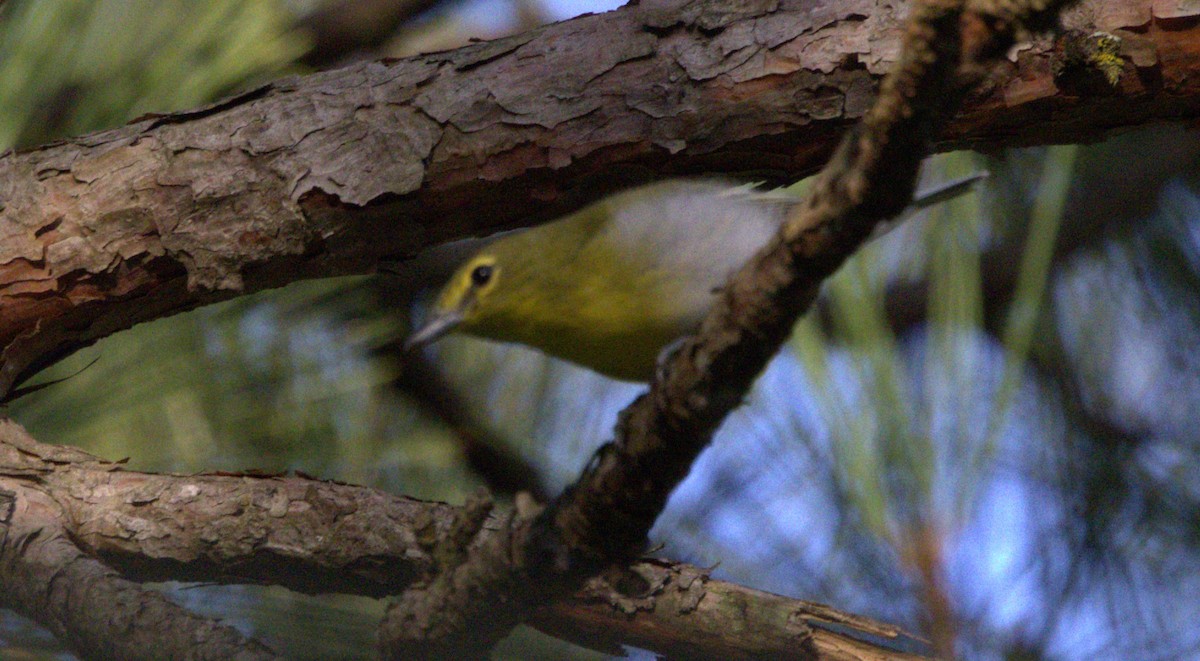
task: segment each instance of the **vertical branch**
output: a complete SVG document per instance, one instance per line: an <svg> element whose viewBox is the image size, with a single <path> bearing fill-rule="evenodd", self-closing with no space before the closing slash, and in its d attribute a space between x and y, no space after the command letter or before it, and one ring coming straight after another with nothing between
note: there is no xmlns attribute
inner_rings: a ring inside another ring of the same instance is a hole
<svg viewBox="0 0 1200 661"><path fill-rule="evenodd" d="M913 4L903 38L902 55L861 124L847 134L819 178L809 201L797 207L779 235L730 280L695 336L685 340L648 391L621 413L615 441L601 448L578 481L539 515L519 513L505 529L481 536L466 561L431 578L425 587L408 592L389 612L381 626L381 643L386 656L403 658L483 653L535 606L558 597L610 563L627 563L643 550L647 533L673 491L728 413L740 403L758 374L786 339L797 318L811 306L820 285L865 240L876 224L901 211L911 198L919 163L930 151L930 141L958 105L965 92L1012 43L1020 30L1049 25L1068 0L928 0Z"/></svg>

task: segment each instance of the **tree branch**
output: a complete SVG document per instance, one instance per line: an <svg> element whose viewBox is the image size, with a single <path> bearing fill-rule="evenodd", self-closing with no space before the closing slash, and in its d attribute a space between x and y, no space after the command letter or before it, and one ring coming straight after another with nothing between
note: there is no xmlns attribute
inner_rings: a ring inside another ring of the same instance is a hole
<svg viewBox="0 0 1200 661"><path fill-rule="evenodd" d="M445 655L482 653L539 604L556 599L610 563L626 564L640 553L649 530L673 490L729 412L740 403L757 375L786 339L799 316L814 302L821 283L868 237L876 224L901 212L910 201L920 163L929 151L931 142L970 86L984 77L987 64L1006 53L1019 31L1044 29L1056 22L1058 10L1070 2L981 0L969 3L932 0L912 5L899 60L862 122L849 133L817 180L809 201L796 207L778 236L730 279L695 336L685 339L646 393L621 413L615 441L601 448L578 481L539 515L515 515L507 532L473 548L465 562L444 569L429 585L408 591L389 611L381 628L381 644L389 658L435 658Z"/></svg>
<svg viewBox="0 0 1200 661"><path fill-rule="evenodd" d="M442 54L364 65L269 85L204 109L141 119L128 127L0 157L0 393L60 355L133 323L304 277L366 271L382 258L404 256L447 239L543 220L632 181L690 172L744 172L791 177L811 171L847 122L862 115L879 71L889 67L893 20L870 3L784 2L781 9L663 0ZM956 94L893 96L884 120L905 117L898 141L886 140L887 120L854 133L808 207L752 273L734 281L701 335L678 354L664 380L622 418L621 443L606 447L580 484L533 524L530 512L495 530L483 519L448 526L457 535L475 532L471 558L404 599L390 615L382 637L394 654L406 649L397 633L427 635L456 651L480 650L545 599L564 595L602 563L634 558L663 500L778 342L781 331L809 302L818 282L851 251L873 222L907 197L932 121ZM1152 2L1095 1L1076 27L1119 31L1125 60L1114 89L1074 85L1047 42L1025 52L982 92L947 134L946 146L1080 139L1112 127L1156 117L1194 116L1192 22L1151 12ZM122 636L85 618L108 598L142 603L142 594L85 556L41 517L27 525L22 507L59 507L42 498L45 486L84 463L63 449L5 447L0 486L13 506L1 551L11 579L35 581L8 591L5 599L82 647L123 645ZM222 488L240 481L275 488L265 500L237 503L269 530L296 508L313 515L305 527L341 520L346 507L391 508L301 479L305 494L241 476L198 476ZM168 638L174 621L192 640L220 640L249 654L269 654L251 642L153 599L130 616L139 628ZM279 575L253 555L288 558L287 544L272 543L201 560L305 587L302 562ZM110 491L103 507L146 513L169 491L176 511L205 489L172 490L194 478L166 478L146 491ZM463 606L461 613L498 615L496 628L479 627L465 644L453 637L462 622L440 623L429 604ZM56 540L47 553L71 566L48 575L11 554L43 540ZM86 598L66 600L43 590L56 585L94 587ZM899 175L880 188L881 171L895 165ZM417 653L437 654L440 648L416 641ZM220 535L219 516L209 520L208 535ZM987 28L973 24L967 36L985 36ZM94 534L111 545L121 535ZM508 590L474 592L489 584Z"/></svg>
<svg viewBox="0 0 1200 661"><path fill-rule="evenodd" d="M38 443L13 422L0 419L0 475L17 482L35 476L37 487L57 504L59 525L68 526L72 541L135 581L167 580L277 584L304 593L344 592L378 597L398 593L433 566L420 534L445 537L456 507L390 495L379 491L304 477L223 474L180 476L132 472L78 451Z"/></svg>
<svg viewBox="0 0 1200 661"><path fill-rule="evenodd" d="M404 257L446 240L543 221L624 185L677 174L717 172L786 179L809 173L828 156L840 131L863 114L879 76L892 64L897 35L895 17L884 0L835 3L800 0L744 5L734 12L715 0L658 0L548 26L514 37L406 60L369 63L270 84L211 106L173 115L148 116L125 127L0 157L0 394L61 355L132 324L297 279L368 271L382 258ZM979 93L944 134L943 148L1086 139L1111 128L1156 118L1196 116L1197 25L1149 0L1095 0L1070 23L1085 34L1104 29L1119 35L1124 64L1118 86L1098 91L1054 73L1057 55L1049 42L1025 50Z"/></svg>
<svg viewBox="0 0 1200 661"><path fill-rule="evenodd" d="M452 530L463 517L463 508L394 496L371 489L295 476L231 475L157 475L134 472L75 450L38 443L12 421L0 421L0 513L11 513L1 525L2 603L47 624L61 639L92 658L184 658L182 650L216 650L212 658L232 658L257 646L115 576L113 568L135 582L164 580L275 584L306 593L340 592L379 597L397 593L434 570L436 549L454 545ZM784 598L709 578L706 571L686 565L644 559L630 568L636 595L621 594L599 579L535 616L533 624L549 633L585 646L602 648L620 639L663 652L687 653L689 657L743 658L755 654L794 654L798 644L821 653L850 650L864 658L897 658L893 645L913 641L897 628L812 603ZM158 619L137 639L104 628L117 606L116 624L135 617L119 605L133 603ZM46 573L58 570L62 586L101 585L84 595L72 590L68 603L45 604ZM114 640L125 647L104 647L96 640ZM499 518L492 518L484 527L499 528ZM35 520L38 534L26 531ZM107 619L91 623L97 613Z"/></svg>
<svg viewBox="0 0 1200 661"><path fill-rule="evenodd" d="M68 519L59 502L43 491L37 479L54 472L54 464L99 465L82 452L34 443L15 424L0 420L0 606L15 610L45 625L60 641L88 659L200 658L249 660L278 658L267 646L243 636L231 627L192 614L155 591L143 589L78 549L64 522Z"/></svg>
<svg viewBox="0 0 1200 661"><path fill-rule="evenodd" d="M642 647L672 659L855 659L859 661L908 661L927 658L901 651L897 647L925 649L927 644L890 625L843 613L821 604L798 601L720 581L710 580L704 570L686 565L644 559L629 567L628 574L643 582L633 597L616 592L605 579L591 579L579 593L534 612L530 624L548 634L614 654L621 654L623 645Z"/></svg>

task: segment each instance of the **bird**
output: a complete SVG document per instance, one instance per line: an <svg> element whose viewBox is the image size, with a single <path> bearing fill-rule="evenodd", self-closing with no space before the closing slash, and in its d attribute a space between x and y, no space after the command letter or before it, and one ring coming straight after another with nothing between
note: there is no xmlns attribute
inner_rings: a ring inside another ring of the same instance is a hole
<svg viewBox="0 0 1200 661"><path fill-rule="evenodd" d="M675 179L640 186L603 199L561 219L504 236L480 249L456 270L434 299L423 322L404 344L409 351L455 331L489 339L526 345L618 380L640 382L652 380L665 349L696 330L726 280L777 233L792 206L802 201L796 187L767 191L721 179ZM976 174L938 186L917 196L914 206L927 206L965 192L984 174Z"/></svg>

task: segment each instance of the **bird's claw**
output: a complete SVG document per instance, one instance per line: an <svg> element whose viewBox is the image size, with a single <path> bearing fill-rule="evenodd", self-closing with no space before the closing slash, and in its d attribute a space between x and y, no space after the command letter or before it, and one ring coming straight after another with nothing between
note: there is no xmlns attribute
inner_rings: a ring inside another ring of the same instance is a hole
<svg viewBox="0 0 1200 661"><path fill-rule="evenodd" d="M667 344L659 353L656 359L656 369L655 373L656 381L661 382L667 378L669 364L674 356L680 351L689 336L681 336Z"/></svg>

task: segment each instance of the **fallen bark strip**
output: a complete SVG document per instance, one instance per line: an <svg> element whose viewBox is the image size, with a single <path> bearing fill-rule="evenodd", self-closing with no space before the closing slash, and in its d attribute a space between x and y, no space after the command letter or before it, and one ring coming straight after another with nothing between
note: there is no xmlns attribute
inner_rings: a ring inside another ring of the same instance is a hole
<svg viewBox="0 0 1200 661"><path fill-rule="evenodd" d="M894 61L897 19L891 0L770 0L729 6L721 0L648 0L602 15L586 16L505 39L408 59L370 63L273 83L208 107L171 115L146 117L127 126L0 157L0 395L44 365L102 336L144 321L243 293L305 278L370 271L381 258L403 257L447 240L545 220L623 185L678 174L741 173L760 179L806 175L828 156L840 132L864 113L880 76ZM1196 117L1200 28L1187 8L1158 0L1092 0L1069 20L1083 35L1104 29L1118 36L1114 86L1101 86L1065 66L1048 41L1022 51L947 128L942 148L1093 139L1108 129L1158 118Z"/></svg>
<svg viewBox="0 0 1200 661"><path fill-rule="evenodd" d="M730 279L694 337L685 338L646 393L621 413L615 440L600 449L579 480L540 514L517 513L504 535L494 535L455 565L443 566L428 584L407 592L388 612L381 626L381 646L388 658L433 658L481 655L537 606L554 600L606 566L627 564L641 553L647 535L671 491L683 479L726 415L741 402L753 381L788 336L796 320L814 302L821 284L863 243L877 224L901 212L911 199L919 167L945 122L957 109L968 89L982 79L991 63L1008 51L1019 32L1049 28L1070 0L929 0L912 4L899 59L861 123L848 134L814 184L809 200L796 207L778 236Z"/></svg>
<svg viewBox="0 0 1200 661"><path fill-rule="evenodd" d="M38 443L12 421L0 421L0 512L21 512L0 522L4 543L0 550L0 605L28 614L88 658L184 658L184 651L216 650L209 658L234 658L257 645L174 606L155 591L141 591L133 582L165 580L279 585L310 594L337 592L379 597L397 593L433 569L433 550L447 539L462 508L390 495L376 490L295 476L229 475L158 475L130 471L77 450ZM816 604L777 596L714 579L698 567L643 559L629 570L640 579L633 594L621 594L599 580L534 616L533 625L560 638L601 650L620 641L690 658L794 657L797 649L812 649L837 659L836 652L852 651L858 659L897 658L895 644L913 640L898 628ZM71 590L69 599L52 607L49 575ZM140 628L136 636L112 630L131 622ZM102 648L97 640L114 640L124 648ZM94 614L103 614L104 623L89 622ZM21 540L35 537L34 543L22 548Z"/></svg>

